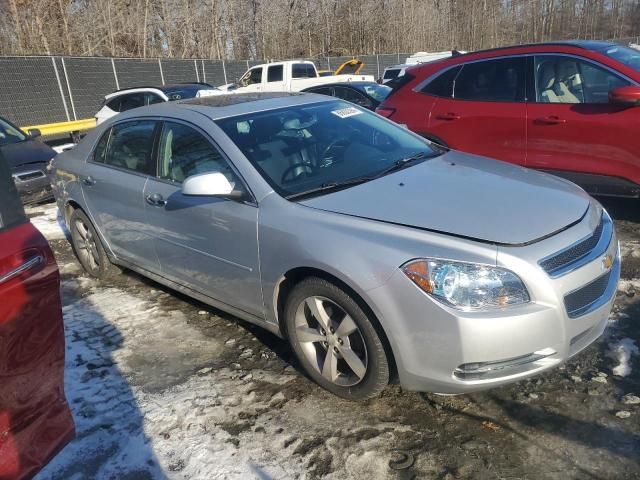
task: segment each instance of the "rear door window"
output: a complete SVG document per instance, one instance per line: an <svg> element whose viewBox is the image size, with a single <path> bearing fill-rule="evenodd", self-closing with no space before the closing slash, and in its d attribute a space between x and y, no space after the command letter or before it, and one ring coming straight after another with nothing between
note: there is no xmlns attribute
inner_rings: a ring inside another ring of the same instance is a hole
<svg viewBox="0 0 640 480"><path fill-rule="evenodd" d="M316 71L314 66L310 64L304 63L297 63L292 65L292 78L316 78Z"/></svg>
<svg viewBox="0 0 640 480"><path fill-rule="evenodd" d="M514 58L494 59L465 64L455 80L454 89L454 99L493 102L524 102L525 96L526 80L525 82L526 60L523 56Z"/></svg>
<svg viewBox="0 0 640 480"><path fill-rule="evenodd" d="M154 137L157 121L134 121L122 123L112 127L104 163L108 165L129 170L143 174L155 174L155 169L152 160L152 156Z"/></svg>

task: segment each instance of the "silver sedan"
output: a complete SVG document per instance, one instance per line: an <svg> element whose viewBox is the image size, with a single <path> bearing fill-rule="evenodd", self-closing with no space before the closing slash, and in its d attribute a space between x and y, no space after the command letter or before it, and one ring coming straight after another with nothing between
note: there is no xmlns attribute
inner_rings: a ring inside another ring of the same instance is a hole
<svg viewBox="0 0 640 480"><path fill-rule="evenodd" d="M54 164L54 188L59 208L64 212L79 261L88 272L103 279L124 266L288 339L304 370L321 386L342 397L358 400L376 396L396 375L404 389L456 394L513 382L559 365L597 339L605 329L620 273L620 254L611 219L597 202L569 182L519 167L438 147L386 119L349 103L313 94L271 94L220 96L144 107L116 116L92 131L76 148L57 157Z"/></svg>

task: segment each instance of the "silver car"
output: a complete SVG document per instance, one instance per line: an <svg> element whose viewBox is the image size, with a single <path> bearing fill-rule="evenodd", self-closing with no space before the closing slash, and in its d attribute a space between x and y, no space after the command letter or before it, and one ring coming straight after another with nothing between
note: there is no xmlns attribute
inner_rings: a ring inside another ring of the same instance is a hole
<svg viewBox="0 0 640 480"><path fill-rule="evenodd" d="M557 366L592 343L605 329L620 273L620 256L612 221L598 202L567 181L501 162L440 148L378 115L343 101L312 94L265 93L211 97L139 108L114 117L95 129L73 150L59 155L55 162L55 191L59 208L64 212L79 261L88 272L100 278L114 273L114 265L126 267L288 339L303 368L321 386L342 397L357 400L374 397L396 376L405 389L456 394L507 384Z"/></svg>

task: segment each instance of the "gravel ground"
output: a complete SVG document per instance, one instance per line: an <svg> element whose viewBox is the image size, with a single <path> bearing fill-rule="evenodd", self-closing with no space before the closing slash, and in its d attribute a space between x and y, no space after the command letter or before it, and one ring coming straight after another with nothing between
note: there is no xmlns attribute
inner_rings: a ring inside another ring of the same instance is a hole
<svg viewBox="0 0 640 480"><path fill-rule="evenodd" d="M86 277L72 253L53 203L32 208L27 213L50 241L60 265L67 345L66 389L77 427L77 438L39 475L38 479L286 479L291 478L368 479L640 479L640 324L640 203L619 200L606 204L615 219L623 253L623 278L608 329L601 339L560 369L511 386L463 396L443 396L403 392L399 386L389 386L380 398L363 404L350 403L330 395L308 380L297 366L285 341L128 271L109 284Z"/></svg>

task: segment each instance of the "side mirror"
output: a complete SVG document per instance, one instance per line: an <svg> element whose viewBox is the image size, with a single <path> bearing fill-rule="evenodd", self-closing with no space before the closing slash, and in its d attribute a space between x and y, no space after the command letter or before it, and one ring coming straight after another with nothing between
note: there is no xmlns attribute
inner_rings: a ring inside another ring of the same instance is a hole
<svg viewBox="0 0 640 480"><path fill-rule="evenodd" d="M222 197L239 200L245 198L245 192L241 189L236 189L234 185L228 181L225 175L219 172L205 173L191 176L184 180L182 187L182 194L190 196L211 196Z"/></svg>
<svg viewBox="0 0 640 480"><path fill-rule="evenodd" d="M34 139L41 136L41 132L39 129L35 128L31 129L29 129L28 132L27 132L30 138Z"/></svg>
<svg viewBox="0 0 640 480"><path fill-rule="evenodd" d="M627 86L614 89L609 92L609 102L613 104L629 106L640 106L640 87L636 86Z"/></svg>

